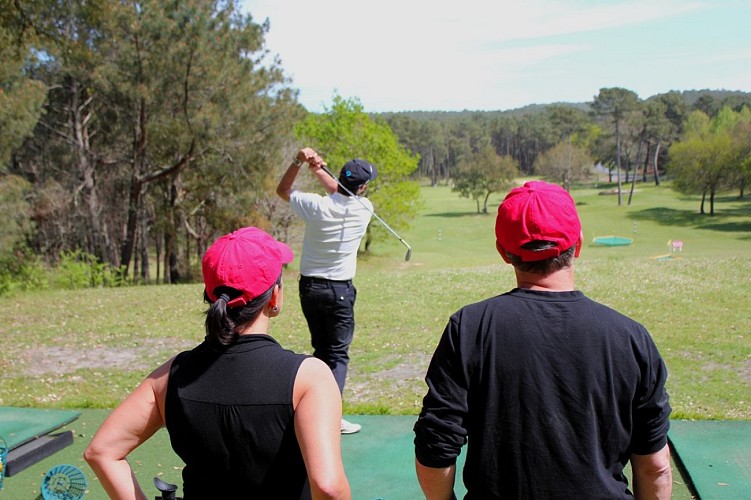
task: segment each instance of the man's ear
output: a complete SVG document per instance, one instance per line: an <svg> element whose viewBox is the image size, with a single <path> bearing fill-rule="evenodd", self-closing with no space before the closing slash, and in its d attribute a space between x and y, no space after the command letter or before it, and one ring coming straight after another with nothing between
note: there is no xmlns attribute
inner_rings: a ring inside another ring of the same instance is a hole
<svg viewBox="0 0 751 500"><path fill-rule="evenodd" d="M498 240L496 240L496 247L498 252L506 263L510 264L511 263L504 249Z"/></svg>
<svg viewBox="0 0 751 500"><path fill-rule="evenodd" d="M580 253L583 243L583 237L584 239L583 233L583 229L580 233L579 239L576 243L575 254L575 258L579 258Z"/></svg>
<svg viewBox="0 0 751 500"><path fill-rule="evenodd" d="M277 283L272 290L272 294L268 302L268 305L273 308L279 305L281 301L280 302L281 294L281 286Z"/></svg>

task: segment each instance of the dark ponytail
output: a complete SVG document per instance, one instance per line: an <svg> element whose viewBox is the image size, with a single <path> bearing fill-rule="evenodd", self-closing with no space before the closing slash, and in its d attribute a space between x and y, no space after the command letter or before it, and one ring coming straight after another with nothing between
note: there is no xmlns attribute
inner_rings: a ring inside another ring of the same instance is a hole
<svg viewBox="0 0 751 500"><path fill-rule="evenodd" d="M234 344L243 328L248 324L253 322L259 315L272 296L275 285L281 286L281 274L276 283L266 291L243 306L231 308L227 308L228 302L241 295L241 291L228 287L219 287L214 292L218 295L218 299L212 303L206 313L205 329L207 340L226 346ZM204 301L210 302L205 292Z"/></svg>

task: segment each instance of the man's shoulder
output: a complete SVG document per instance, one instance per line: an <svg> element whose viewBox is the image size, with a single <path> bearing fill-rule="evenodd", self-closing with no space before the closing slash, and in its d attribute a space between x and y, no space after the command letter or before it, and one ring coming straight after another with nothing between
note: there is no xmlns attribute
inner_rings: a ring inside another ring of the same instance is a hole
<svg viewBox="0 0 751 500"><path fill-rule="evenodd" d="M595 311L599 317L622 321L635 324L640 324L637 320L605 304L586 297L586 301L585 304L590 308Z"/></svg>
<svg viewBox="0 0 751 500"><path fill-rule="evenodd" d="M513 299L509 299L507 292L503 294L489 297L482 300L464 305L454 313L453 317L458 317L466 315L473 316L484 314L484 311L490 311L499 310L499 306L502 308L503 303Z"/></svg>
<svg viewBox="0 0 751 500"><path fill-rule="evenodd" d="M371 201L367 197L363 196L350 196L343 194L339 192L334 192L330 197L333 201L344 204L351 205L362 206L363 204L372 209L373 206Z"/></svg>
<svg viewBox="0 0 751 500"><path fill-rule="evenodd" d="M515 288L504 293L483 299L477 302L468 304L459 309L456 314L497 314L506 312L513 313L518 312L521 303L527 303L534 304L533 308L540 308L544 309L550 307L560 310L562 303L569 303L570 307L583 308L595 311L601 311L606 314L613 314L625 317L624 315L608 307L589 298L580 291L558 292L544 292Z"/></svg>
<svg viewBox="0 0 751 500"><path fill-rule="evenodd" d="M290 205L293 210L300 215L313 214L323 209L330 197L314 193L302 191L292 191L290 194Z"/></svg>
<svg viewBox="0 0 751 500"><path fill-rule="evenodd" d="M316 193L308 192L304 191L294 190L290 194L290 200L307 201L317 201L322 200L328 198Z"/></svg>

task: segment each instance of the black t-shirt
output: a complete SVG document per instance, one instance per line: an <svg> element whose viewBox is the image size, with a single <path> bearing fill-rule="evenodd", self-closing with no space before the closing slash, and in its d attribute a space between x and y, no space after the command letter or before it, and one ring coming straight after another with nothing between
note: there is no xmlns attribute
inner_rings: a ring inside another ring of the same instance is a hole
<svg viewBox="0 0 751 500"><path fill-rule="evenodd" d="M665 388L666 368L651 337L642 325L584 296L581 292L544 292L516 289L510 292L463 308L451 317L433 357L426 378L428 389L415 430L415 449L418 460L427 467L446 467L454 464L464 443L468 443L463 475L469 498L627 498L631 496L623 470L631 454L655 453L666 444L671 409Z"/></svg>
<svg viewBox="0 0 751 500"><path fill-rule="evenodd" d="M305 356L285 350L272 338L266 335L242 335L233 346L223 347L207 342L177 356L171 367L166 400L165 420L173 449L186 465L183 471L184 499L229 498L299 498L306 480L306 471L294 429L293 390L296 374Z"/></svg>

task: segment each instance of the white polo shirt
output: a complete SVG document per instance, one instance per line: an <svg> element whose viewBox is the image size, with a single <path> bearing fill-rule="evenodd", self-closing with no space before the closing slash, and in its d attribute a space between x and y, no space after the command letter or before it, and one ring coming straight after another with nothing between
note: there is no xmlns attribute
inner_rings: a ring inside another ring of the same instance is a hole
<svg viewBox="0 0 751 500"><path fill-rule="evenodd" d="M366 197L351 197L336 193L326 196L293 190L290 194L290 204L292 211L306 222L300 265L300 273L304 276L324 278L334 280L344 280L353 279L356 272L357 252L372 214L363 207L362 203L372 211L372 203Z"/></svg>

